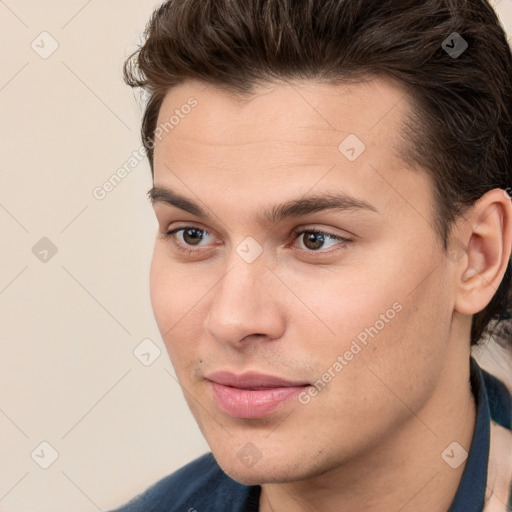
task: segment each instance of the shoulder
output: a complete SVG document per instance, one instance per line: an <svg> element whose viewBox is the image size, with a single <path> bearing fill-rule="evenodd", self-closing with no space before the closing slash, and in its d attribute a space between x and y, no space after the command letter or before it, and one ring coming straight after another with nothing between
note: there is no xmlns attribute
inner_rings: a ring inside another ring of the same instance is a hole
<svg viewBox="0 0 512 512"><path fill-rule="evenodd" d="M207 453L184 466L173 473L163 478L121 507L110 512L171 512L178 511L189 512L213 510L228 510L232 511L245 510L244 505L248 499L250 487L240 484L224 473L214 458L212 453Z"/></svg>

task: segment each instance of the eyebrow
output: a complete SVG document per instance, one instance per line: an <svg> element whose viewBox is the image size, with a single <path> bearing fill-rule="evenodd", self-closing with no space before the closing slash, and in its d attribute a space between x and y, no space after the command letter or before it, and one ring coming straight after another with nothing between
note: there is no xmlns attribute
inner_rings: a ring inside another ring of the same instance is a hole
<svg viewBox="0 0 512 512"><path fill-rule="evenodd" d="M377 209L367 201L353 197L345 193L335 193L327 192L327 193L308 196L294 199L273 207L260 213L256 220L261 224L274 224L288 218L300 217L326 210L346 211L363 210L379 213ZM175 207L198 217L205 219L211 218L207 211L191 200L166 187L158 186L153 186L147 193L153 207L157 204L163 204Z"/></svg>

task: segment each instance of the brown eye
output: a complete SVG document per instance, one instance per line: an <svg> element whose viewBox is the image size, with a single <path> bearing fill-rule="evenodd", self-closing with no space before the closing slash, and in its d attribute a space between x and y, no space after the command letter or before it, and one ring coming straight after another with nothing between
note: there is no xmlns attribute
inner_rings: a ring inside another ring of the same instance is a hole
<svg viewBox="0 0 512 512"><path fill-rule="evenodd" d="M188 253L195 251L200 251L202 246L207 245L203 241L212 236L206 230L193 226L185 226L170 230L162 234L162 238L167 239L173 242L173 246L180 250L186 251Z"/></svg>
<svg viewBox="0 0 512 512"><path fill-rule="evenodd" d="M201 236L201 233L205 233L203 231L195 228L184 228L186 229L182 229L183 233L182 238L183 236L183 239L187 245L198 245L201 241L203 238L203 236Z"/></svg>
<svg viewBox="0 0 512 512"><path fill-rule="evenodd" d="M325 241L324 235L319 234L315 232L306 232L302 234L304 244L307 249L312 250L316 250L321 249Z"/></svg>
<svg viewBox="0 0 512 512"><path fill-rule="evenodd" d="M299 249L310 252L316 252L323 253L322 249L328 249L333 246L337 245L342 246L352 241L352 239L313 229L301 229L295 231L294 234L304 247L299 247ZM324 245L330 242L335 242L327 248Z"/></svg>

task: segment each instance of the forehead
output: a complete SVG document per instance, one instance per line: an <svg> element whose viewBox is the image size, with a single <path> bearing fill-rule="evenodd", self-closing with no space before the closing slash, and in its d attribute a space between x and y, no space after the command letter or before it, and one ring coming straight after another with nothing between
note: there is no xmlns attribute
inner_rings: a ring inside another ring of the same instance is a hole
<svg viewBox="0 0 512 512"><path fill-rule="evenodd" d="M241 98L229 91L199 82L188 81L173 89L166 96L159 113L154 159L155 185L169 185L191 197L188 183L194 185L192 192L215 201L215 191L230 191L239 194L238 200L249 207L255 194L259 194L258 205L267 197L269 204L288 197L295 197L313 189L320 191L335 188L373 203L380 202L379 210L387 205L406 207L419 188L424 198L431 184L424 173L412 172L411 167L399 158L402 150L408 143L404 136L404 122L410 107L407 91L398 81L384 77L364 82L351 82L333 85L312 81L301 81L274 83L259 87L249 96ZM426 203L423 214L430 217L430 203Z"/></svg>
<svg viewBox="0 0 512 512"><path fill-rule="evenodd" d="M271 139L286 142L308 139L318 142L320 137L330 144L349 134L355 134L366 144L370 145L378 142L394 149L401 141L402 122L409 109L409 99L405 86L399 81L383 76L369 80L357 82L353 81L332 85L311 80L273 83L258 87L250 95L239 96L228 90L195 81L187 81L171 90L165 97L158 116L157 126L162 126L192 98L198 102L189 118L201 118L201 123L185 122L182 114L179 124L173 126L172 133L184 139L197 139L205 144L222 145L228 140L232 146L263 143Z"/></svg>

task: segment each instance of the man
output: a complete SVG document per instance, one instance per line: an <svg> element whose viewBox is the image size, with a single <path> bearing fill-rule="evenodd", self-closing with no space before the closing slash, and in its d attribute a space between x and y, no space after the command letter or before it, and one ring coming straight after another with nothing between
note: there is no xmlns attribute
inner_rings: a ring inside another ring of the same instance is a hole
<svg viewBox="0 0 512 512"><path fill-rule="evenodd" d="M118 511L405 512L504 512L512 509L512 400L504 384L480 368L471 355L471 347L484 343L508 315L510 304L512 213L512 57L503 30L492 8L485 0L177 0L164 3L152 16L144 46L126 63L125 74L129 85L143 87L150 95L143 123L143 138L154 175L149 194L159 225L151 268L151 297L156 320L189 407L212 451L157 483Z"/></svg>

